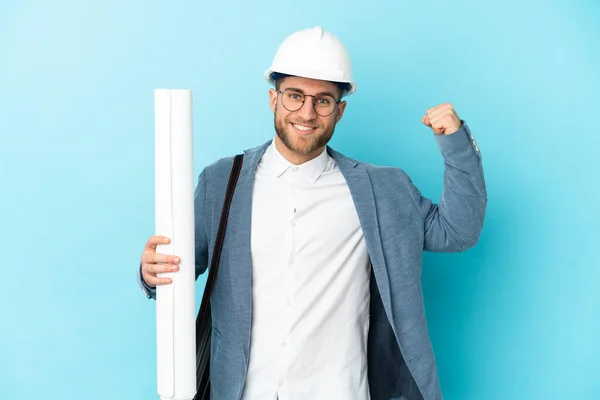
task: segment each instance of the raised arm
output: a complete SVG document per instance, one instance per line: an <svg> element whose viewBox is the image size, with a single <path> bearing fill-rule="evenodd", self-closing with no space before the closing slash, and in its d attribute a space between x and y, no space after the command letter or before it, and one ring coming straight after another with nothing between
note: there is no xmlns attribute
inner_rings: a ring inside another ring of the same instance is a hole
<svg viewBox="0 0 600 400"><path fill-rule="evenodd" d="M434 204L428 199L424 197L414 185L410 185L416 204L424 218L425 230L424 250L436 252L453 252L466 250L478 242L483 225L487 202L486 188L480 151L467 125L458 116L451 104L446 103L428 110L421 121L433 130L445 164L443 193L438 204Z"/></svg>

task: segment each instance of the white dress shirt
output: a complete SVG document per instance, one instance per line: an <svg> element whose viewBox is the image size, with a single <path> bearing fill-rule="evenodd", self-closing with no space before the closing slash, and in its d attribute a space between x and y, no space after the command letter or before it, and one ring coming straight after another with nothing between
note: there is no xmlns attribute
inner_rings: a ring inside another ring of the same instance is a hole
<svg viewBox="0 0 600 400"><path fill-rule="evenodd" d="M369 400L367 375L367 339L369 327L369 285L371 265L359 219L346 182L335 162L326 151L311 161L295 166L286 160L271 143L257 166L253 196L251 242L252 264L252 297L253 301L249 367L242 400L317 400L322 399Z"/></svg>

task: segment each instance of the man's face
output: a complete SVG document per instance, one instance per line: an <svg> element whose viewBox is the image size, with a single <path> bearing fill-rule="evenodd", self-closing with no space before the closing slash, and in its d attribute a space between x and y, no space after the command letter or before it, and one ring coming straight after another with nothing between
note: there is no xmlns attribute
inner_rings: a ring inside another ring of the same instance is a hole
<svg viewBox="0 0 600 400"><path fill-rule="evenodd" d="M282 104L282 95L271 89L269 93L271 109L274 113L275 130L278 138L285 147L283 154L289 160L297 164L308 161L320 154L324 147L330 140L334 132L335 126L342 116L347 102L341 102L331 115L324 117L317 114L313 106L314 97L306 97L304 103L298 111L288 111ZM341 91L337 85L331 82L298 77L287 77L281 82L279 91L283 92L287 89L294 89L306 95L317 95L328 94L339 100Z"/></svg>

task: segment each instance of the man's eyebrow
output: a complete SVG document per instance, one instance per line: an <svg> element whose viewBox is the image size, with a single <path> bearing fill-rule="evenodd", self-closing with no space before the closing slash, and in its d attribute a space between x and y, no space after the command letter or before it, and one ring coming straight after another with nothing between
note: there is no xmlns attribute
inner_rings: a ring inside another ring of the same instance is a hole
<svg viewBox="0 0 600 400"><path fill-rule="evenodd" d="M321 93L317 93L316 96L323 95L328 95L336 99L336 97L333 93L329 92L319 92ZM303 90L296 88L289 87L282 90L291 90L299 92L303 94L305 94Z"/></svg>

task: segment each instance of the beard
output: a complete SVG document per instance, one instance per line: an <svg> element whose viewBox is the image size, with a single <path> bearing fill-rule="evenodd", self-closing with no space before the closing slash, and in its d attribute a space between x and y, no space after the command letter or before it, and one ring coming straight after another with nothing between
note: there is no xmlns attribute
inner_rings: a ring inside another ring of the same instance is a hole
<svg viewBox="0 0 600 400"><path fill-rule="evenodd" d="M310 155L327 144L332 137L335 129L335 124L325 128L316 124L315 120L308 121L304 122L300 121L292 121L291 114L282 120L277 118L277 108L274 117L274 123L277 136L288 149L297 154L304 155ZM317 125L315 132L313 134L305 136L300 136L295 133L290 125L292 122L302 124L313 126Z"/></svg>

